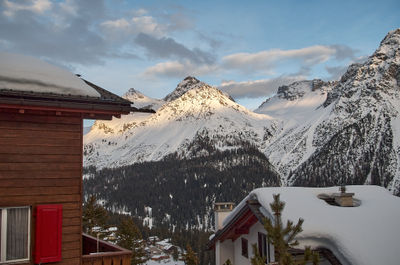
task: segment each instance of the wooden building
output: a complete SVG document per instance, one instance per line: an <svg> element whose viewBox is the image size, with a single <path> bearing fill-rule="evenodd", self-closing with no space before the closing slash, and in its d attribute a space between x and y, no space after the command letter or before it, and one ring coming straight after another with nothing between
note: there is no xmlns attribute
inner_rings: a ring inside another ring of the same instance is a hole
<svg viewBox="0 0 400 265"><path fill-rule="evenodd" d="M85 256L84 251L93 251L93 239L89 237L82 237L82 172L83 119L109 119L137 110L131 107L131 103L107 91L68 72L33 58L18 55L0 54L0 264L41 264L48 263L64 265L95 264L130 264L130 252L111 245L103 245L103 251L114 252L115 254Z"/></svg>

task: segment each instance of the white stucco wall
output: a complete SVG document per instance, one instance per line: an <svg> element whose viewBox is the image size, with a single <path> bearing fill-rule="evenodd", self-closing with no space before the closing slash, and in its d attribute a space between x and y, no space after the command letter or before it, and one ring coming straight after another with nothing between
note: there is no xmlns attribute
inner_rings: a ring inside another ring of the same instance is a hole
<svg viewBox="0 0 400 265"><path fill-rule="evenodd" d="M229 259L233 265L234 263L235 265L234 258L234 248L233 250L234 245L232 241L233 240L226 240L223 242L217 241L216 246L216 264L218 265L222 265Z"/></svg>

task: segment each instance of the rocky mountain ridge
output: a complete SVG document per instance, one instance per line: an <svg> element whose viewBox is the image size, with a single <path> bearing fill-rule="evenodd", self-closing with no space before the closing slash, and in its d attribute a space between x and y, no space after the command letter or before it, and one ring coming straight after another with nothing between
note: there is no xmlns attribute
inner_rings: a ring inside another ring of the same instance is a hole
<svg viewBox="0 0 400 265"><path fill-rule="evenodd" d="M400 28L389 33L375 52L365 63L350 66L348 70L328 94L323 106L329 111L324 119L319 122L314 131L312 144L315 148L315 152L288 176L288 183L294 185L302 185L306 183L310 185L357 184L371 184L384 186L399 195L400 161L400 147L399 143L400 123Z"/></svg>
<svg viewBox="0 0 400 265"><path fill-rule="evenodd" d="M178 98L190 90L202 87L203 86L208 85L205 83L200 81L196 78L191 76L187 76L184 80L180 82L174 90L163 99L163 100L168 102L174 100Z"/></svg>

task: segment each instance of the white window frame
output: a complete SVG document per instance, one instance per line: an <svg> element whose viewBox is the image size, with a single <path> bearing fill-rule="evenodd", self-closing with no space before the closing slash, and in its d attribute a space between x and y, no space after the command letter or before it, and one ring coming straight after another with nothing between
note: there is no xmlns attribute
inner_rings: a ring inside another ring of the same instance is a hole
<svg viewBox="0 0 400 265"><path fill-rule="evenodd" d="M0 264L9 264L28 261L30 260L31 230L31 207L29 206L24 206L20 207L0 207L1 213L1 236L0 241L1 239L0 260ZM28 227L27 258L23 259L10 260L6 260L7 246L7 219L8 209L17 209L20 208L28 209Z"/></svg>

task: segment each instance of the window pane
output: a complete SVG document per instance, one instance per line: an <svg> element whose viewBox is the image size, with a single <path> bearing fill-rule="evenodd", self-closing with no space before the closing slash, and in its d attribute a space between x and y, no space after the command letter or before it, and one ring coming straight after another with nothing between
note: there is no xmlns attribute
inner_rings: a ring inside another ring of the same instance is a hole
<svg viewBox="0 0 400 265"><path fill-rule="evenodd" d="M247 258L248 258L248 243L247 239L242 238L242 255Z"/></svg>
<svg viewBox="0 0 400 265"><path fill-rule="evenodd" d="M7 210L7 260L25 259L28 258L28 228L29 208L11 208Z"/></svg>

